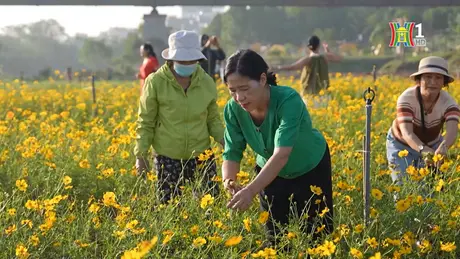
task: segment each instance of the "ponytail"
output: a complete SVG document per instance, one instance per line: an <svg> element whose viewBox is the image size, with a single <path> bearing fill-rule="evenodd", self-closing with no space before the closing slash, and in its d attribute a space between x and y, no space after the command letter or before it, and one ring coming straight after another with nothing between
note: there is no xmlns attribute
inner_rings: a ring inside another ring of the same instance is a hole
<svg viewBox="0 0 460 259"><path fill-rule="evenodd" d="M267 72L267 83L270 85L277 86L277 81L276 74L275 74L272 72Z"/></svg>

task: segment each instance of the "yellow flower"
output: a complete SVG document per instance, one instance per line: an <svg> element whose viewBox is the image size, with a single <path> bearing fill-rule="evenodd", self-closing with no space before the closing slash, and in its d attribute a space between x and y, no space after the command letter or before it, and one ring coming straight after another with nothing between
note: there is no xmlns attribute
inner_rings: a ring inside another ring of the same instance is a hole
<svg viewBox="0 0 460 259"><path fill-rule="evenodd" d="M18 189L19 190L23 192L25 192L27 189L28 185L26 181L22 179L18 179L20 180L16 180L16 186Z"/></svg>
<svg viewBox="0 0 460 259"><path fill-rule="evenodd" d="M114 231L113 235L119 239L120 240L124 239L126 237L125 232L126 231L120 231L116 230L118 231Z"/></svg>
<svg viewBox="0 0 460 259"><path fill-rule="evenodd" d="M80 160L79 165L80 167L86 169L90 168L90 165L87 159L85 159L81 161Z"/></svg>
<svg viewBox="0 0 460 259"><path fill-rule="evenodd" d="M292 239L296 238L296 234L292 232L288 232L287 237L288 239Z"/></svg>
<svg viewBox="0 0 460 259"><path fill-rule="evenodd" d="M237 245L242 241L243 237L241 236L233 236L226 240L225 245L225 246L229 247L230 246L235 246Z"/></svg>
<svg viewBox="0 0 460 259"><path fill-rule="evenodd" d="M407 157L409 153L407 150L401 150L403 151L399 151L398 154L398 155L400 158Z"/></svg>
<svg viewBox="0 0 460 259"><path fill-rule="evenodd" d="M137 226L139 222L137 220L133 220L131 221L126 225L126 229L132 230L133 229Z"/></svg>
<svg viewBox="0 0 460 259"><path fill-rule="evenodd" d="M193 246L196 247L200 247L207 243L206 239L202 237L197 237L197 238L193 240Z"/></svg>
<svg viewBox="0 0 460 259"><path fill-rule="evenodd" d="M63 181L64 185L68 185L71 184L72 180L72 178L68 176L64 176Z"/></svg>
<svg viewBox="0 0 460 259"><path fill-rule="evenodd" d="M376 218L378 216L378 212L377 209L373 208L370 208L370 215L372 218Z"/></svg>
<svg viewBox="0 0 460 259"><path fill-rule="evenodd" d="M162 245L165 245L171 241L173 235L166 235L163 240L162 243Z"/></svg>
<svg viewBox="0 0 460 259"><path fill-rule="evenodd" d="M76 105L76 108L80 110L86 110L86 104L84 103L80 103Z"/></svg>
<svg viewBox="0 0 460 259"><path fill-rule="evenodd" d="M411 204L409 200L410 199L405 199L397 201L396 206L397 211L400 212L405 212L408 208L409 210L409 208Z"/></svg>
<svg viewBox="0 0 460 259"><path fill-rule="evenodd" d="M17 229L16 224L14 224L5 229L5 234L7 235L11 235L12 233L17 231Z"/></svg>
<svg viewBox="0 0 460 259"><path fill-rule="evenodd" d="M200 206L203 210L204 209L209 205L213 204L214 200L214 196L213 198L210 194L203 195L205 196L201 198Z"/></svg>
<svg viewBox="0 0 460 259"><path fill-rule="evenodd" d="M351 248L350 251L350 255L354 258L360 259L364 257L363 256L362 252L355 248Z"/></svg>
<svg viewBox="0 0 460 259"><path fill-rule="evenodd" d="M262 211L264 212L261 212L259 216L258 221L261 224L265 224L267 222L269 215L270 214L266 211Z"/></svg>
<svg viewBox="0 0 460 259"><path fill-rule="evenodd" d="M115 172L113 168L110 168L103 170L102 173L105 178L108 178L114 175Z"/></svg>
<svg viewBox="0 0 460 259"><path fill-rule="evenodd" d="M239 184L244 185L248 183L250 179L249 178L249 173L242 171L241 171L237 173L237 180L241 183Z"/></svg>
<svg viewBox="0 0 460 259"><path fill-rule="evenodd" d="M374 198L378 200L381 200L383 196L383 192L382 192L378 189L375 188L371 190L371 193Z"/></svg>
<svg viewBox="0 0 460 259"><path fill-rule="evenodd" d="M433 162L437 163L438 162L443 160L443 156L441 154L437 154L433 156Z"/></svg>
<svg viewBox="0 0 460 259"><path fill-rule="evenodd" d="M96 205L98 204L92 203L89 208L89 211L92 213L97 214L100 209L100 206Z"/></svg>
<svg viewBox="0 0 460 259"><path fill-rule="evenodd" d="M432 228L432 229L431 233L434 234L438 233L440 230L440 226L438 225L434 225Z"/></svg>
<svg viewBox="0 0 460 259"><path fill-rule="evenodd" d="M326 214L327 213L330 211L328 207L325 207L319 215L320 217L324 217Z"/></svg>
<svg viewBox="0 0 460 259"><path fill-rule="evenodd" d="M103 196L103 202L105 206L112 206L117 205L116 201L116 197L115 193L111 192L105 192Z"/></svg>
<svg viewBox="0 0 460 259"><path fill-rule="evenodd" d="M424 254L430 252L432 250L432 246L430 242L427 240L423 240L418 246L422 254Z"/></svg>
<svg viewBox="0 0 460 259"><path fill-rule="evenodd" d="M9 209L7 211L8 215L13 216L17 215L16 214L16 209L14 208Z"/></svg>
<svg viewBox="0 0 460 259"><path fill-rule="evenodd" d="M28 225L30 229L31 228L33 227L33 224L31 220L21 220L21 225Z"/></svg>
<svg viewBox="0 0 460 259"><path fill-rule="evenodd" d="M251 254L252 257L255 258L267 258L265 259L272 258L276 258L277 253L276 250L275 250L271 248L265 248L264 250L260 250L256 253Z"/></svg>
<svg viewBox="0 0 460 259"><path fill-rule="evenodd" d="M457 206L455 210L451 213L451 217L460 217L460 205L458 206Z"/></svg>
<svg viewBox="0 0 460 259"><path fill-rule="evenodd" d="M192 235L196 235L197 234L199 230L199 226L197 225L195 225L191 227L190 231Z"/></svg>
<svg viewBox="0 0 460 259"><path fill-rule="evenodd" d="M442 172L444 172L444 173L448 171L449 167L449 164L445 163L443 164L442 164L439 170Z"/></svg>
<svg viewBox="0 0 460 259"><path fill-rule="evenodd" d="M120 156L121 156L122 159L126 159L129 158L130 155L129 152L126 151L122 151Z"/></svg>
<svg viewBox="0 0 460 259"><path fill-rule="evenodd" d="M216 234L212 235L214 236L209 236L208 239L209 240L216 243L220 243L222 240L222 238Z"/></svg>
<svg viewBox="0 0 460 259"><path fill-rule="evenodd" d="M363 231L364 227L362 224L359 224L354 227L354 232L359 233L361 233Z"/></svg>
<svg viewBox="0 0 460 259"><path fill-rule="evenodd" d="M440 242L440 246L442 251L449 252L451 252L455 250L456 248L455 242L449 242L445 243L441 241Z"/></svg>
<svg viewBox="0 0 460 259"><path fill-rule="evenodd" d="M446 184L445 183L443 179L440 179L437 184L435 188L436 191L439 192L444 188L442 187Z"/></svg>
<svg viewBox="0 0 460 259"><path fill-rule="evenodd" d="M394 192L400 192L401 188L398 186L390 186L386 187L387 191L391 193Z"/></svg>
<svg viewBox="0 0 460 259"><path fill-rule="evenodd" d="M318 227L317 226L316 233L320 233L321 231L325 229L326 226L324 224L322 225Z"/></svg>
<svg viewBox="0 0 460 259"><path fill-rule="evenodd" d="M28 258L29 256L28 249L24 246L21 244L19 245L17 245L16 248L15 253L18 258Z"/></svg>
<svg viewBox="0 0 460 259"><path fill-rule="evenodd" d="M317 195L321 195L322 193L322 189L319 187L312 185L311 184L310 188L313 193Z"/></svg>
<svg viewBox="0 0 460 259"><path fill-rule="evenodd" d="M367 240L367 244L369 244L369 246L375 249L376 247L377 249L378 243L375 237L371 237L373 238L368 238Z"/></svg>
<svg viewBox="0 0 460 259"><path fill-rule="evenodd" d="M29 242L31 242L33 246L38 246L38 245L40 241L39 242L39 238L38 236L34 234L34 236L33 234L30 238L29 236Z"/></svg>
<svg viewBox="0 0 460 259"><path fill-rule="evenodd" d="M375 255L370 257L369 259L381 259L381 253L379 252L378 251Z"/></svg>
<svg viewBox="0 0 460 259"><path fill-rule="evenodd" d="M89 245L88 243L84 243L79 240L75 240L74 243L75 245L80 247L83 248L88 247Z"/></svg>
<svg viewBox="0 0 460 259"><path fill-rule="evenodd" d="M213 222L213 225L218 228L220 228L224 225L223 224L221 221L217 220Z"/></svg>

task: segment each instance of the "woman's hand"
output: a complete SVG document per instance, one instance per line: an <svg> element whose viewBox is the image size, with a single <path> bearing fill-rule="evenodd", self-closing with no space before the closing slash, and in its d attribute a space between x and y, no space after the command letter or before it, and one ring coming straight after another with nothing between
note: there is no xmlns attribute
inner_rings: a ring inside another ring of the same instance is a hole
<svg viewBox="0 0 460 259"><path fill-rule="evenodd" d="M243 188L243 187L239 185L234 181L230 179L227 179L223 181L224 187L227 191L229 191L232 196L234 195Z"/></svg>
<svg viewBox="0 0 460 259"><path fill-rule="evenodd" d="M147 160L143 158L138 158L136 159L136 163L137 175L140 176L144 176L144 178L146 174L149 170L149 164Z"/></svg>
<svg viewBox="0 0 460 259"><path fill-rule="evenodd" d="M443 156L443 157L447 155L447 151L448 151L447 147L444 141L438 146L438 147L434 153L435 155L439 154Z"/></svg>
<svg viewBox="0 0 460 259"><path fill-rule="evenodd" d="M221 145L224 150L225 148L225 140L223 139L222 138L219 142Z"/></svg>
<svg viewBox="0 0 460 259"><path fill-rule="evenodd" d="M422 153L426 153L435 154L435 150L428 146L424 146Z"/></svg>
<svg viewBox="0 0 460 259"><path fill-rule="evenodd" d="M227 209L228 208L236 210L244 211L248 209L252 203L253 199L255 195L249 188L245 187L237 192L230 201L227 205Z"/></svg>

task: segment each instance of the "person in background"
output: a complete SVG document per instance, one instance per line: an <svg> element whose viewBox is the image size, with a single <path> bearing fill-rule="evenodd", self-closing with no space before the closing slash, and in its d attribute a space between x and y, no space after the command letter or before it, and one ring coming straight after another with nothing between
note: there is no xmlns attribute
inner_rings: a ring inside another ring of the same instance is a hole
<svg viewBox="0 0 460 259"><path fill-rule="evenodd" d="M137 73L137 78L140 79L141 89L141 94L144 85L145 79L152 73L156 72L159 68L159 63L158 61L152 45L148 43L145 43L140 46L140 54L143 59L143 63L140 67L138 75Z"/></svg>
<svg viewBox="0 0 460 259"><path fill-rule="evenodd" d="M329 75L328 62L338 62L343 59L340 55L330 52L327 43L323 43L325 54L319 54L320 38L314 35L308 40L308 49L310 50L310 54L298 60L294 64L282 66L277 66L273 71L289 71L302 70L301 77L302 93L306 104L308 100L304 97L308 94L313 95L317 95L320 91L329 87ZM315 103L314 106L318 106Z"/></svg>
<svg viewBox="0 0 460 259"><path fill-rule="evenodd" d="M160 201L165 204L174 196L181 194L180 186L184 185L186 181L192 181L197 178L212 195L218 195L218 185L214 178L217 174L216 163L210 147L210 137L223 144L224 127L220 117L217 102L217 89L215 83L209 75L198 65L199 61L206 58L201 51L199 37L195 32L181 30L170 35L168 39L169 47L162 52L162 57L167 61L157 72L148 76L141 96L138 114L136 144L134 151L136 158L136 167L140 176L149 170L147 154L151 146L155 149L154 165L158 178L158 182L161 195ZM205 172L201 175L197 175L196 169L201 169Z"/></svg>
<svg viewBox="0 0 460 259"><path fill-rule="evenodd" d="M208 35L204 34L201 38L202 52L206 59L200 62L201 67L215 80L216 68L216 62L225 60L226 56L225 52L221 48L216 36L209 37Z"/></svg>
<svg viewBox="0 0 460 259"><path fill-rule="evenodd" d="M222 174L225 188L233 195L227 207L238 210L247 210L252 203L254 197L259 194L262 210L269 212L270 217L266 225L270 243L277 242L275 235L281 234L275 223L287 224L291 210L291 201L297 205L293 209L295 216L303 220L303 230L308 234L324 224L325 233L331 233L333 229L333 212L331 160L328 145L322 134L314 128L308 111L300 95L291 87L277 86L275 75L268 72L268 66L261 56L251 50L242 50L231 56L227 61L224 80L232 96L224 108L225 134L225 146L223 156ZM244 187L235 184L237 174L240 170L240 165L247 143L257 155L256 178ZM315 218L321 212L323 217Z"/></svg>
<svg viewBox="0 0 460 259"><path fill-rule="evenodd" d="M391 178L395 184L402 184L403 180L407 175L406 169L411 165L417 168L421 168L427 165L422 158L422 153L433 154L438 154L445 156L450 148L455 144L458 132L458 126L460 115L460 109L454 98L442 88L453 82L454 78L448 73L448 63L444 58L433 56L420 59L418 71L410 76L414 81L415 85L405 90L398 98L396 105L397 115L390 128L387 135L386 147L389 166L392 171ZM441 134L445 125L446 133L444 137ZM406 154L400 155L401 151L407 152Z"/></svg>

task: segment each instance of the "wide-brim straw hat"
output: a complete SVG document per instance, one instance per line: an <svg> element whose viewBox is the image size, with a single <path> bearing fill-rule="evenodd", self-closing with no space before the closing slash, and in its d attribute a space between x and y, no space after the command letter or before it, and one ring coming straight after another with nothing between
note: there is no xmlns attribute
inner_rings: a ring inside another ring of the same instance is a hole
<svg viewBox="0 0 460 259"><path fill-rule="evenodd" d="M410 75L410 78L414 78L415 76L420 75L426 73L435 73L443 75L449 78L449 83L453 82L454 81L454 77L450 75L449 76L448 67L448 62L444 58L436 56L430 56L424 58L420 60L418 68L418 71Z"/></svg>
<svg viewBox="0 0 460 259"><path fill-rule="evenodd" d="M168 41L169 48L163 50L161 54L164 59L174 61L192 61L206 59L206 58L201 51L201 45L198 34L196 32L192 31L181 30L174 33L169 36Z"/></svg>

